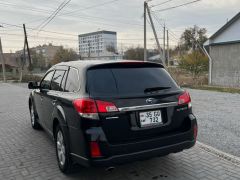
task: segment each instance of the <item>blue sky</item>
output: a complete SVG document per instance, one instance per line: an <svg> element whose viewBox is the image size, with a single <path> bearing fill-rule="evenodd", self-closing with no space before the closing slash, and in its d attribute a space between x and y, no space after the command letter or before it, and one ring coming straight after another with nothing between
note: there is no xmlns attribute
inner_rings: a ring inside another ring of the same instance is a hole
<svg viewBox="0 0 240 180"><path fill-rule="evenodd" d="M30 46L46 43L52 43L58 45L62 45L73 48L77 50L77 34L101 30L110 30L118 32L118 46L120 50L130 46L143 45L143 0L117 0L111 3L96 7L91 7L111 0L72 0L59 14L55 19L44 28L43 30L59 32L65 34L58 34L46 32L39 32L35 30L28 29L29 39ZM162 32L162 24L164 24L171 30L170 39L170 45L175 46L179 37L185 28L190 27L196 24L200 27L205 27L208 31L208 35L213 34L217 30L236 14L240 11L240 0L203 0L192 4L178 8L162 12L154 12L154 19L159 38L161 44ZM5 23L17 25L21 25L26 22L26 26L30 28L35 28L52 13L63 0L43 0L39 1L33 0L14 0L0 1L0 24L5 27L0 28L0 36L2 39L3 47L5 52L14 51L23 48L23 32L20 27L10 26L1 23ZM173 0L160 6L151 9L153 11L179 5L193 0ZM152 31L148 24L148 47L152 48L155 44ZM153 0L149 2L149 6L157 4L167 0ZM155 21L155 16L160 20Z"/></svg>

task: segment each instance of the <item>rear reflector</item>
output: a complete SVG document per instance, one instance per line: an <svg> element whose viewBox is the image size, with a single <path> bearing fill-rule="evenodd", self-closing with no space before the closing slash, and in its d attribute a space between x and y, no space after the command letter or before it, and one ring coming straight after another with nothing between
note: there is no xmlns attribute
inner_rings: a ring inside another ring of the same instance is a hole
<svg viewBox="0 0 240 180"><path fill-rule="evenodd" d="M91 157L96 158L97 157L101 157L102 156L99 146L98 142L92 141L94 142L90 142L90 147Z"/></svg>
<svg viewBox="0 0 240 180"><path fill-rule="evenodd" d="M197 139L198 129L197 125L194 125L194 136L195 142Z"/></svg>
<svg viewBox="0 0 240 180"><path fill-rule="evenodd" d="M189 93L186 91L184 93L179 96L178 101L178 105L180 105L187 104L191 102L191 98Z"/></svg>

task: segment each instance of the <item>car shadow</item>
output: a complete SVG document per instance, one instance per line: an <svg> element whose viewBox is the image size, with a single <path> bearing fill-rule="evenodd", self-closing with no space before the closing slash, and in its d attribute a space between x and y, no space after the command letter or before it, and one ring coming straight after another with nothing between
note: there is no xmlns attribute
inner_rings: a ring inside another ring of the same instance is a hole
<svg viewBox="0 0 240 180"><path fill-rule="evenodd" d="M91 167L87 168L79 166L80 165L75 165L70 174L66 175L68 178L73 179L90 179L94 180L99 179L112 179L116 180L131 179L167 179L172 178L167 174L169 173L163 170L166 169L166 165L170 163L173 167L174 165L175 164L171 164L173 162L172 159L171 154L167 156L154 158L136 162L120 165L118 165L113 168ZM162 165L160 164L165 165L164 169L158 168ZM150 167L152 168L148 169L146 169Z"/></svg>

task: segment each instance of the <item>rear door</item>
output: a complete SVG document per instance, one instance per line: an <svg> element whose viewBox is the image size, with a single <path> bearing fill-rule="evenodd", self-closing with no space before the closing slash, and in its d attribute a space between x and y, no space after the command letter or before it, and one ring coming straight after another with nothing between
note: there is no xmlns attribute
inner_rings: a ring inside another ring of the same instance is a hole
<svg viewBox="0 0 240 180"><path fill-rule="evenodd" d="M103 129L105 132L108 140L112 143L117 143L140 140L153 137L159 136L163 133L169 132L181 125L181 122L172 116L174 116L175 107L177 106L178 96L182 91L171 77L166 70L158 65L141 63L131 63L127 64L120 64L108 67L96 67L88 70L87 75L89 92L92 98L114 103L119 110L119 112L115 112L111 114L100 114Z"/></svg>

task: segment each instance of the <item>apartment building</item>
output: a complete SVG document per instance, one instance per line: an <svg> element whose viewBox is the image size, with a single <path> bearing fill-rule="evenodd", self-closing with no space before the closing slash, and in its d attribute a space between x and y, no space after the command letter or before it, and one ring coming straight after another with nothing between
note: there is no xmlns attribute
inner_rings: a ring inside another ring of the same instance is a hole
<svg viewBox="0 0 240 180"><path fill-rule="evenodd" d="M118 57L117 52L117 34L116 32L108 31L98 31L96 32L88 33L84 34L80 34L78 38L79 38L79 51L81 58L86 59L115 59Z"/></svg>

